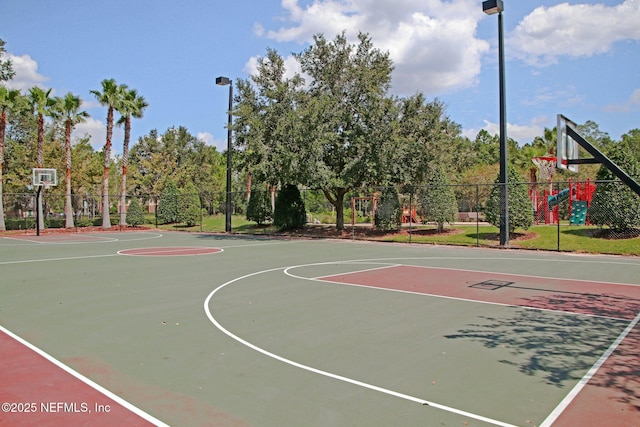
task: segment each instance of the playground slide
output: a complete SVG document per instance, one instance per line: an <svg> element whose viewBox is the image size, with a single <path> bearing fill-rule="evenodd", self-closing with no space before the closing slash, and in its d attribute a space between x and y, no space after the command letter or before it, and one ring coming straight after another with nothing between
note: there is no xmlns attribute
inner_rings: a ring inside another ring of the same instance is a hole
<svg viewBox="0 0 640 427"><path fill-rule="evenodd" d="M554 207L562 202L568 198L570 193L570 189L568 188L560 191L558 194L554 195L549 195L548 198L548 205L549 209L553 208Z"/></svg>
<svg viewBox="0 0 640 427"><path fill-rule="evenodd" d="M586 221L588 205L586 201L575 201L573 203L572 210L570 218L570 225L585 225Z"/></svg>

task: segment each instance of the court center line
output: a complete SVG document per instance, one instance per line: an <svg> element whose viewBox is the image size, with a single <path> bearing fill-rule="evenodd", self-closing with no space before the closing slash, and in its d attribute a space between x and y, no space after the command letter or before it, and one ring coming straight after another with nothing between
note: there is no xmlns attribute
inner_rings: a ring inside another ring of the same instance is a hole
<svg viewBox="0 0 640 427"><path fill-rule="evenodd" d="M137 407L86 377L37 347L0 325L0 330L12 338L43 357L47 360L82 382L114 401L123 407L134 413L149 422L159 427L170 427L168 425Z"/></svg>
<svg viewBox="0 0 640 427"><path fill-rule="evenodd" d="M290 268L303 267L308 265L299 265L301 266L281 267L275 268L252 273L236 278L221 285L212 291L205 300L204 305L205 312L210 321L222 332L231 338L244 345L264 355L289 365L320 375L382 393L413 402L432 407L452 413L498 426L505 427L516 427L516 426L476 414L426 400L367 383L302 364L268 351L232 333L219 323L210 310L210 303L216 293L229 285L247 278L258 275ZM311 265L335 264L333 263L326 263L308 264Z"/></svg>
<svg viewBox="0 0 640 427"><path fill-rule="evenodd" d="M591 368L574 387L571 391L560 403L543 422L539 427L550 427L565 410L577 396L616 349L619 345L640 321L640 312L632 321Z"/></svg>

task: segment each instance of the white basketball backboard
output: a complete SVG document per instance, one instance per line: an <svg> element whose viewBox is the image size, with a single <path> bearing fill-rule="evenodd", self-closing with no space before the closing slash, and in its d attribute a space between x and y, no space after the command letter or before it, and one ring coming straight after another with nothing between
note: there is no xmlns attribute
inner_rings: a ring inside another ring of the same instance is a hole
<svg viewBox="0 0 640 427"><path fill-rule="evenodd" d="M557 159L557 168L568 170L574 172L578 171L578 164L568 164L567 160L576 160L579 158L578 143L572 138L567 135L567 126L575 130L577 125L572 121L561 114L557 114L557 151L556 155Z"/></svg>
<svg viewBox="0 0 640 427"><path fill-rule="evenodd" d="M46 188L57 185L57 169L39 168L32 168L32 174L33 186L35 187L42 186Z"/></svg>

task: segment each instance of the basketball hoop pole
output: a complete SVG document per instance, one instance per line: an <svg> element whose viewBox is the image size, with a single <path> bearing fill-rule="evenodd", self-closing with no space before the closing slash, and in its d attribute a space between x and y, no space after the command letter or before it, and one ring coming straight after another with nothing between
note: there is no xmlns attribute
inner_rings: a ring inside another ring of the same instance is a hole
<svg viewBox="0 0 640 427"><path fill-rule="evenodd" d="M484 13L489 15L498 14L499 62L499 81L500 113L500 169L499 178L501 189L500 193L501 197L500 210L500 246L509 246L509 214L508 191L508 174L507 141L506 103L505 67L504 50L503 19L503 13L504 8L502 0L487 0L482 3Z"/></svg>
<svg viewBox="0 0 640 427"><path fill-rule="evenodd" d="M40 236L40 209L36 207L36 236ZM40 198L43 185L39 185L37 190L36 197L36 206L40 206Z"/></svg>

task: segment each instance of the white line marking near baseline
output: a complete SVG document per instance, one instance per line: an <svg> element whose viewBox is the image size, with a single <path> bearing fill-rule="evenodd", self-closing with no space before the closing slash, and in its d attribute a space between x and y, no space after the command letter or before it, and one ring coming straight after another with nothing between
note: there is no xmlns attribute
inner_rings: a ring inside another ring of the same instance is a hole
<svg viewBox="0 0 640 427"><path fill-rule="evenodd" d="M81 240L75 241L69 239L64 241L64 237L70 236L66 234L62 234L58 236L61 240L57 241L53 240L49 241L45 240L37 240L29 238L25 238L5 237L10 240L11 240L44 245L71 244L94 243L101 243L114 242L120 240L113 237L109 238L89 235L85 235L86 240L82 241ZM54 235L48 235L44 237L54 237ZM78 235L73 233L72 237L76 237Z"/></svg>
<svg viewBox="0 0 640 427"><path fill-rule="evenodd" d="M516 426L476 414L468 412L391 390L315 368L294 361L270 352L239 337L228 330L218 322L210 310L210 303L215 294L224 288L238 281L254 276L262 274L286 269L307 266L305 265L299 265L299 266L281 267L265 270L248 274L229 281L219 286L210 293L205 300L204 305L205 312L210 321L222 332L231 338L244 345L264 355L292 366L317 374L375 391L424 405L426 405L449 412L495 425L503 427L516 427ZM335 262L327 263L307 264L312 265L334 264Z"/></svg>
<svg viewBox="0 0 640 427"><path fill-rule="evenodd" d="M142 234L150 236L147 236L129 239L123 239L115 237L104 237L94 234L89 233L85 234L73 234L73 236L82 235L93 239L95 240L77 241L41 241L24 238L26 239L7 236L2 237L9 240L46 245L64 245L83 244L102 243L125 242L148 240L164 237L162 233L139 232L134 234L138 235ZM65 236L64 234L60 236Z"/></svg>
<svg viewBox="0 0 640 427"><path fill-rule="evenodd" d="M114 254L108 254L88 256L67 257L40 259L24 260L10 261L0 262L0 265L20 264L24 263L47 262L58 261L73 260L84 259L101 258L106 257L121 256L115 252Z"/></svg>
<svg viewBox="0 0 640 427"><path fill-rule="evenodd" d="M539 427L550 427L571 403L580 392L587 384L620 344L637 324L640 320L640 313L639 313L598 360L564 399L560 403L542 423Z"/></svg>
<svg viewBox="0 0 640 427"><path fill-rule="evenodd" d="M125 408L146 420L160 427L170 427L168 425L137 407L110 391L84 376L37 347L0 325L0 330L9 336L27 347L66 372L107 397L113 400Z"/></svg>

